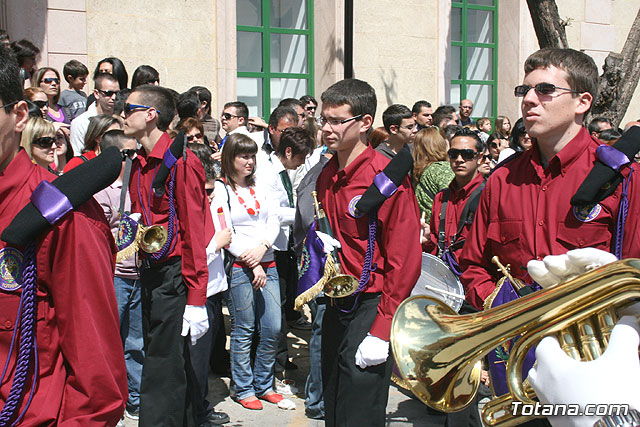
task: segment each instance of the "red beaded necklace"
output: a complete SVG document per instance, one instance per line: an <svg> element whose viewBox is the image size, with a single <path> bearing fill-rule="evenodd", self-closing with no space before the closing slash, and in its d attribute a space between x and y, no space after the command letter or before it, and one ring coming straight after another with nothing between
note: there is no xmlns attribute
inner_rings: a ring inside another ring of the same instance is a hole
<svg viewBox="0 0 640 427"><path fill-rule="evenodd" d="M257 215L259 215L260 211L260 204L257 199L255 193L254 189L251 187L249 187L249 191L254 200L255 204L255 210L252 208L248 208L244 200L238 193L235 189L234 192L237 197L240 204L244 207L248 214L252 216Z"/></svg>

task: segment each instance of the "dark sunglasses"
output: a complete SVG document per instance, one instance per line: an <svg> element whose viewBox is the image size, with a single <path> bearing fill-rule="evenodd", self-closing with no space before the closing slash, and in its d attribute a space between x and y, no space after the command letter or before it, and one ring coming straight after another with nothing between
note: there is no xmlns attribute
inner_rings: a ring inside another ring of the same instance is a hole
<svg viewBox="0 0 640 427"><path fill-rule="evenodd" d="M41 109L48 105L48 101L45 101L39 100L37 101L32 101L37 107Z"/></svg>
<svg viewBox="0 0 640 427"><path fill-rule="evenodd" d="M198 139L200 139L204 136L200 133L197 133L193 135L187 135L186 137L188 142L191 142Z"/></svg>
<svg viewBox="0 0 640 427"><path fill-rule="evenodd" d="M212 193L213 195L214 188L208 188L210 189L205 189L207 195L210 196L211 196Z"/></svg>
<svg viewBox="0 0 640 427"><path fill-rule="evenodd" d="M55 83L57 84L59 83L59 79L57 78L44 78L42 81L47 84Z"/></svg>
<svg viewBox="0 0 640 427"><path fill-rule="evenodd" d="M230 120L230 119L235 117L236 118L240 117L240 116L229 114L231 113L222 113L220 117L226 120Z"/></svg>
<svg viewBox="0 0 640 427"><path fill-rule="evenodd" d="M531 89L535 89L536 93L543 95L549 95L553 94L557 90L563 90L568 91L574 93L579 93L581 92L572 89L566 88L558 87L550 83L540 83L532 87L527 85L520 85L515 87L514 92L515 97L522 97L526 96Z"/></svg>
<svg viewBox="0 0 640 427"><path fill-rule="evenodd" d="M491 148L497 149L498 148L498 144L494 142L492 142L489 144Z"/></svg>
<svg viewBox="0 0 640 427"><path fill-rule="evenodd" d="M317 107L315 106L308 106L304 108L308 111L315 111Z"/></svg>
<svg viewBox="0 0 640 427"><path fill-rule="evenodd" d="M109 91L98 89L97 89L101 94L109 98L118 93L118 91Z"/></svg>
<svg viewBox="0 0 640 427"><path fill-rule="evenodd" d="M491 155L489 154L483 154L482 159L483 157L483 161L486 161L491 160Z"/></svg>
<svg viewBox="0 0 640 427"><path fill-rule="evenodd" d="M46 137L40 137L33 140L32 145L36 145L44 149L50 149L56 142L56 138L54 137L44 136Z"/></svg>
<svg viewBox="0 0 640 427"><path fill-rule="evenodd" d="M154 108L149 106L136 104L125 103L123 107L123 111L125 115L127 115L135 111L140 110L146 110ZM156 109L157 112L160 113L159 110Z"/></svg>
<svg viewBox="0 0 640 427"><path fill-rule="evenodd" d="M458 158L458 156L462 156L463 160L468 161L473 160L479 153L474 150L470 149L457 149L451 148L447 153L449 159L454 160Z"/></svg>

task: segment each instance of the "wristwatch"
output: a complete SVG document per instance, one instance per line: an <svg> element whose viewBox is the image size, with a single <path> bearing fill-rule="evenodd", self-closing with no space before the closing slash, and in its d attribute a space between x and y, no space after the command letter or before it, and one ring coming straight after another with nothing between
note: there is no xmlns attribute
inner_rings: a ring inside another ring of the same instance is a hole
<svg viewBox="0 0 640 427"><path fill-rule="evenodd" d="M604 416L594 424L594 427L640 427L640 412L632 408L626 415L608 415Z"/></svg>

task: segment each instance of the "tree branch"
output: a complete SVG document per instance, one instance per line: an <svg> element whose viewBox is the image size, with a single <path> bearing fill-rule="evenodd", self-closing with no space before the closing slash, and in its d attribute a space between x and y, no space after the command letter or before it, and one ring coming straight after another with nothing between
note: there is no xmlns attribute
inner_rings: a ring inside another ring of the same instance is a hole
<svg viewBox="0 0 640 427"><path fill-rule="evenodd" d="M528 6L540 48L551 47L568 48L564 22L560 18L555 0L527 0Z"/></svg>

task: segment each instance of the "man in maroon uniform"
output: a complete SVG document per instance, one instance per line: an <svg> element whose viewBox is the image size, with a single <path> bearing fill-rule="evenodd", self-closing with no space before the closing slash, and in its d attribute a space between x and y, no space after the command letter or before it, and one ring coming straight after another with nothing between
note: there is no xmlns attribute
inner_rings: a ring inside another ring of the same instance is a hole
<svg viewBox="0 0 640 427"><path fill-rule="evenodd" d="M450 164L455 176L447 189L438 193L434 199L433 210L430 227L431 233L429 241L425 244L424 251L436 255L447 253L443 258L449 265L452 271L459 275L458 260L473 220L478 199L484 186L484 176L478 173L478 169L483 159L484 145L476 133L464 128L454 135L448 153ZM444 230L440 227L444 223Z"/></svg>
<svg viewBox="0 0 640 427"><path fill-rule="evenodd" d="M31 359L23 393L15 411L9 411L7 402L17 366L17 347L10 349L20 303L22 283L17 273L24 265L24 247L13 247L0 240L0 363L8 362L8 368L0 383L0 399L3 407L0 424L11 425L27 405L34 378L36 382L31 402L19 425L32 426L54 425L61 426L115 425L123 413L127 395L127 386L123 352L119 336L118 315L112 279L114 272L115 246L103 213L95 201L91 200L65 215L35 240L35 259L37 270L37 284L35 300L37 319L36 324L37 364ZM20 136L28 117L27 105L22 99L22 89L17 65L9 51L0 44L0 175L0 230L5 230L17 214L28 203L35 188L43 181L51 181L56 178L45 169L33 164L25 151L19 148ZM37 366L37 376L32 371Z"/></svg>
<svg viewBox="0 0 640 427"><path fill-rule="evenodd" d="M208 330L208 319L205 306L208 275L205 249L213 234L213 225L204 191L205 178L204 169L199 159L190 151L175 163L165 157L172 142L166 130L174 116L174 104L168 89L147 85L135 88L128 98L123 111L125 135L137 137L142 146L133 165L129 188L133 212L142 213L141 221L146 225L163 225L169 232L167 243L158 253L145 257L141 274L143 314L143 328L146 356L142 374L141 389L140 426L179 426L193 424L192 394L193 376L184 335L190 332L193 343ZM157 194L152 188L153 180L163 161L171 170L163 194Z"/></svg>
<svg viewBox="0 0 640 427"><path fill-rule="evenodd" d="M328 304L323 323L322 352L322 366L326 425L357 425L380 426L385 425L385 414L392 364L388 359L390 327L393 314L400 302L409 295L420 273L419 216L416 199L407 176L392 196L382 204L377 213L375 240L375 248L371 257L373 267L369 278L360 280L367 285L361 294L341 299L334 299L332 304ZM366 132L373 123L377 103L374 89L364 81L349 79L336 83L322 94L322 133L325 144L337 153L322 170L316 185L319 200L329 219L334 235L341 243L340 261L346 273L358 278L369 265L365 261L370 233L370 215L358 216L354 206L389 161L366 144Z"/></svg>

